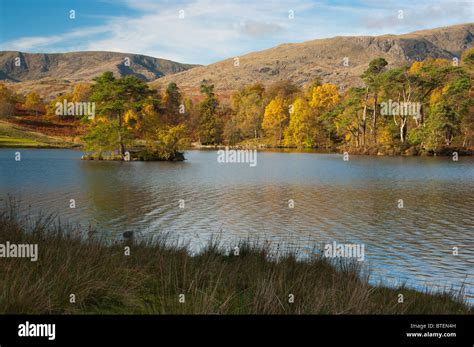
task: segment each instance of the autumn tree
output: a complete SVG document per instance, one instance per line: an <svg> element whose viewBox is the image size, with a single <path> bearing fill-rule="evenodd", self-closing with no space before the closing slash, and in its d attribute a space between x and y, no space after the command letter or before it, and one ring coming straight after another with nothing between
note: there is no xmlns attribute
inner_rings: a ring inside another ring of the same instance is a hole
<svg viewBox="0 0 474 347"><path fill-rule="evenodd" d="M122 146L131 143L131 134L125 129L120 128L119 119L110 119L102 117L96 117L93 125L88 132L83 138L85 142L85 151L94 153L98 155L98 158L102 159L104 152L108 152L113 151Z"/></svg>
<svg viewBox="0 0 474 347"><path fill-rule="evenodd" d="M314 122L312 121L311 110L307 101L304 97L297 97L290 107L290 118L289 125L285 131L285 139L284 144L287 146L295 146L299 148L309 147L313 147L314 143L314 133L316 130Z"/></svg>
<svg viewBox="0 0 474 347"><path fill-rule="evenodd" d="M237 115L232 111L224 120L223 134L224 142L229 145L234 145L241 141L243 138L241 134L240 125Z"/></svg>
<svg viewBox="0 0 474 347"><path fill-rule="evenodd" d="M461 126L464 124L462 120L473 116L468 113L472 102L468 97L471 89L470 77L463 71L453 67L450 80L436 93L433 94L431 100L431 112L426 124L424 133L426 138L426 144L428 148L436 151L440 146L440 142L444 146L448 147L452 145L456 137L461 135Z"/></svg>
<svg viewBox="0 0 474 347"><path fill-rule="evenodd" d="M330 144L333 139L336 130L334 125L334 121L337 112L334 112L340 101L340 94L337 86L333 84L324 84L315 86L310 90L309 99L309 104L312 109L313 125L319 129L318 133L324 136L317 142L323 141L328 142L325 144Z"/></svg>
<svg viewBox="0 0 474 347"><path fill-rule="evenodd" d="M287 112L287 108L285 107L285 103L282 97L278 96L275 99L271 100L269 104L266 106L263 119L262 126L263 130L274 139L273 143L281 146L282 141L283 129L286 122L288 118Z"/></svg>
<svg viewBox="0 0 474 347"><path fill-rule="evenodd" d="M157 101L154 103L150 102L144 106L141 112L141 121L139 124L139 132L145 141L147 147L152 147L152 143L156 140L156 136L157 130L165 127L165 124L162 115L160 114L159 101Z"/></svg>
<svg viewBox="0 0 474 347"><path fill-rule="evenodd" d="M165 121L167 124L176 125L182 121L185 111L185 107L181 103L182 96L180 90L175 82L170 82L167 87L164 93L162 100L163 108L164 106Z"/></svg>
<svg viewBox="0 0 474 347"><path fill-rule="evenodd" d="M363 143L362 137L364 124L363 119L364 101L366 92L366 88L359 88L351 87L346 93L343 99L340 111L335 120L335 124L337 132L343 138L345 142L352 143L356 147L360 147Z"/></svg>
<svg viewBox="0 0 474 347"><path fill-rule="evenodd" d="M408 73L408 69L405 67L389 70L384 76L384 80L385 94L387 98L396 102L397 108L397 112L392 112L393 120L395 124L399 127L399 137L402 144L406 142L408 131L408 122L411 116L406 112L402 112L402 108L397 106L404 105L408 105L413 102L413 95L414 87L413 82Z"/></svg>
<svg viewBox="0 0 474 347"><path fill-rule="evenodd" d="M199 139L199 109L199 105L196 105L190 97L183 95L182 98L182 103L184 107L184 113L183 115L184 119L183 123L185 124L188 131L188 135L191 141L198 141Z"/></svg>
<svg viewBox="0 0 474 347"><path fill-rule="evenodd" d="M2 83L0 83L0 117L8 117L13 116L15 110L15 106L16 98L15 94Z"/></svg>
<svg viewBox="0 0 474 347"><path fill-rule="evenodd" d="M461 146L466 147L474 145L474 87L471 82L469 92L466 99L468 101L467 108L467 112L462 118L460 128L461 126L462 139ZM474 48L470 48L463 53L462 58L462 66L470 77L470 81L474 81Z"/></svg>
<svg viewBox="0 0 474 347"><path fill-rule="evenodd" d="M206 83L202 83L200 89L202 95L204 95L204 98L199 105L199 139L202 144L216 144L220 143L221 137L221 125L217 116L218 100L214 93L214 85L210 85Z"/></svg>
<svg viewBox="0 0 474 347"><path fill-rule="evenodd" d="M68 101L77 102L87 102L92 92L91 85L87 83L79 83L74 86L72 93L70 101L69 99Z"/></svg>
<svg viewBox="0 0 474 347"><path fill-rule="evenodd" d="M26 96L25 101L23 105L27 110L34 111L36 117L37 116L39 115L37 114L44 111L44 106L42 98L35 92L31 92Z"/></svg>
<svg viewBox="0 0 474 347"><path fill-rule="evenodd" d="M187 136L187 130L185 124L181 124L174 126L167 126L163 128L158 128L156 131L156 140L148 144L149 151L145 154L150 156L154 159L157 158L160 160L170 160L172 161L184 159L183 152L189 144L189 139Z"/></svg>
<svg viewBox="0 0 474 347"><path fill-rule="evenodd" d="M428 150L438 150L441 142L445 146L451 146L466 129L462 126L469 117L469 91L471 87L470 77L466 70L458 64L445 59L428 59L413 64L408 71L412 99L421 105L419 114L414 119L414 124L408 132L408 140L411 145L418 145ZM460 138L458 142L463 142Z"/></svg>
<svg viewBox="0 0 474 347"><path fill-rule="evenodd" d="M254 138L256 141L259 136L260 138L262 127L261 129L264 111L264 96L265 88L260 84L254 84L243 88L232 95L231 100L232 108L236 116L232 121L238 127L238 133L242 135L245 138Z"/></svg>
<svg viewBox="0 0 474 347"><path fill-rule="evenodd" d="M367 70L363 73L362 78L366 84L366 90L365 103L368 99L368 93L372 93L372 122L371 129L372 137L375 144L377 141L377 121L378 117L377 113L378 97L380 90L382 82L382 78L379 77L383 71L388 64L384 58L376 58L371 61ZM365 113L367 110L367 104L365 104L364 107ZM366 112L364 116L366 117Z"/></svg>
<svg viewBox="0 0 474 347"><path fill-rule="evenodd" d="M110 121L110 126L106 127L104 125L103 130L107 130L112 131L114 135L109 136L116 136L120 156L124 158L125 152L125 140L131 136L124 121L125 113L131 110L140 113L145 105L150 103L150 96L154 96L154 91L150 90L147 84L136 77L129 75L117 80L114 76L112 72L106 72L94 79L95 84L92 87L90 101L96 102L96 111L100 116L105 117ZM89 141L93 141L97 138L89 137Z"/></svg>

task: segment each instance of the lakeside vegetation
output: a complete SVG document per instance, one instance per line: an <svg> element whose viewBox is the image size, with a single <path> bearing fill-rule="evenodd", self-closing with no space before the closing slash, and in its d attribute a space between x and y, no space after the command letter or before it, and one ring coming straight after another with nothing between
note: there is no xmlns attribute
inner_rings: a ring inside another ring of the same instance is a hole
<svg viewBox="0 0 474 347"><path fill-rule="evenodd" d="M429 59L394 69L382 58L372 60L362 75L363 86L344 89L333 84L314 81L303 88L284 81L268 86L256 83L234 92L229 99L220 98L212 85L203 79L199 97L191 97L181 92L178 85L172 82L163 90L150 89L149 85L134 76L115 78L110 71L95 78L93 83L78 83L70 94L62 94L47 103L38 94L18 95L0 84L0 113L4 115L15 114L15 109L54 121L60 118L74 120L88 159L124 159L127 151L134 159L151 160L184 160L183 150L193 144L197 146L228 146L262 148L286 148L313 149L338 152L347 151L354 154L426 155L449 154L456 150L459 154L472 154L474 146L474 113L472 79L474 71L474 48L465 51L460 60ZM57 114L58 105L70 103L94 103L95 115L76 114L63 110L61 115Z"/></svg>
<svg viewBox="0 0 474 347"><path fill-rule="evenodd" d="M191 255L188 249L161 237L145 240L130 240L119 243L111 243L81 230L61 225L54 216L23 217L17 205L9 200L0 207L0 243L38 244L38 262L23 258L1 258L0 263L0 313L59 314L89 313L96 314L360 314L472 314L473 310L462 301L462 292L440 293L421 292L405 288L389 288L368 285L368 278L356 263L341 262L336 264L316 254L300 261L296 253L283 250L278 258L270 257L270 248L261 243L240 242L238 255L227 251L217 242L210 242L199 254ZM404 294L404 303L398 303L399 294ZM130 246L130 255L125 255L124 248ZM75 303L70 302L71 294L75 294ZM184 294L184 302L180 302L180 294ZM290 294L294 294L294 302L290 302Z"/></svg>
<svg viewBox="0 0 474 347"><path fill-rule="evenodd" d="M12 123L0 121L0 148L71 148L79 145L74 143L68 141L63 138L49 136Z"/></svg>

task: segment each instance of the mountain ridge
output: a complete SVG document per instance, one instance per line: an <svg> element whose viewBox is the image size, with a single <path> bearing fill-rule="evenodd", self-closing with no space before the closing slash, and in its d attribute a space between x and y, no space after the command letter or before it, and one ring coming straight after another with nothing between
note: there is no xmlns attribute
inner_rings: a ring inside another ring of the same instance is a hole
<svg viewBox="0 0 474 347"><path fill-rule="evenodd" d="M146 81L150 81L168 74L183 71L198 65L180 63L165 59L139 54L125 53L106 51L85 51L61 53L29 53L17 51L0 51L0 66L1 78L19 82L53 77L59 79L90 80L100 72L111 71L121 76L132 74ZM20 66L15 66L15 58L20 58Z"/></svg>
<svg viewBox="0 0 474 347"><path fill-rule="evenodd" d="M390 67L399 66L429 57L451 59L460 57L462 51L473 46L474 38L474 23L466 23L451 26L420 30L402 35L387 34L376 36L338 36L295 43L285 43L266 49L228 58L205 66L178 63L173 61L144 55L101 51L93 51L58 53L27 53L12 51L0 51L0 80L6 80L16 90L22 92L36 91L43 96L49 98L59 93L71 90L74 83L88 81L105 71L111 71L118 76L135 75L148 82L152 88L164 88L171 81L176 82L183 91L191 95L199 95L199 87L203 79L214 84L216 92L223 95L229 95L232 91L249 84L260 83L267 85L283 80L289 80L298 85L303 86L317 79L326 82L334 83L344 88L361 84L361 75L373 58L382 57L388 61ZM25 64L19 68L13 66L15 57L20 57ZM130 58L130 67L125 64L126 57ZM235 67L235 58L238 58L239 64ZM347 66L343 63L347 58Z"/></svg>
<svg viewBox="0 0 474 347"><path fill-rule="evenodd" d="M289 80L298 85L305 85L316 79L337 84L343 87L361 84L360 76L367 67L370 60L379 57L385 58L391 66L400 66L416 60L422 60L429 57L450 59L459 58L463 51L473 46L474 36L474 23L466 23L452 26L421 30L405 34L397 35L388 34L377 36L339 36L296 43L286 43L264 50L245 54L239 57L239 67L234 67L234 58L230 58L205 66L196 67L190 70L161 78L151 82L151 86L157 87L172 81L176 82L182 89L197 92L200 80L205 80L215 85L217 91L234 90L244 85L257 82L267 85L280 80ZM344 66L344 58L348 58L348 66Z"/></svg>

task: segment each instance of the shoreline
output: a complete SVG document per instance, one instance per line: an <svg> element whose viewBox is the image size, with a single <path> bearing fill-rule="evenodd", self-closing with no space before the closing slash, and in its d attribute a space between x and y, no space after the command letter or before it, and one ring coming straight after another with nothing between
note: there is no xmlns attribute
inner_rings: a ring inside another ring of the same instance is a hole
<svg viewBox="0 0 474 347"><path fill-rule="evenodd" d="M427 152L423 150L418 146L400 145L395 146L379 145L373 144L362 147L338 146L314 148L304 148L277 146L273 146L266 143L242 143L235 145L203 145L198 142L194 142L188 147L183 150L218 150L226 148L236 150L255 150L263 152L315 153L318 154L343 154L346 152L351 155L361 155L395 157L404 156L409 157L423 156L434 157L438 156L445 157L452 156L453 152L457 152L459 156L474 156L474 148L454 147L445 147L441 148L436 152ZM84 144L80 142L78 138L69 137L51 136L41 133L35 132L15 124L4 121L0 121L0 149L84 149ZM141 151L144 149L143 145L137 144L128 149L131 152ZM154 161L152 158L144 161Z"/></svg>
<svg viewBox="0 0 474 347"><path fill-rule="evenodd" d="M381 157L451 157L455 151L460 156L467 157L474 156L474 150L466 149L447 148L439 153L388 153L374 152L369 149L365 148L342 149L336 150L325 150L314 148L301 149L288 147L267 147L255 148L240 146L212 145L214 146L200 145L202 146L193 146L185 149L184 151L214 151L226 149L226 148L234 150L256 150L259 152L271 152L292 153L325 154L344 154L345 151L350 155L372 156ZM83 150L84 146L80 144L64 145L45 144L35 145L23 144L12 146L5 146L0 143L0 150L5 149L60 149Z"/></svg>
<svg viewBox="0 0 474 347"><path fill-rule="evenodd" d="M299 259L294 251L283 250L277 258L273 258L269 247L249 240L236 243L236 248L227 249L213 239L197 254L191 254L187 246L171 242L164 235L153 239L134 240L134 235L123 235L123 240L112 242L95 237L93 233L61 226L56 219L39 219L34 227L27 228L15 204L11 200L0 207L0 243L38 244L38 259L0 258L0 273L4 281L0 281L0 312L4 314L189 314L473 314L474 310L463 297L463 292L433 292L428 289L416 290L401 286L394 288L369 284L369 278L357 262L333 262L315 252L306 260ZM69 302L74 293L74 303ZM26 281L30 286L23 286Z"/></svg>

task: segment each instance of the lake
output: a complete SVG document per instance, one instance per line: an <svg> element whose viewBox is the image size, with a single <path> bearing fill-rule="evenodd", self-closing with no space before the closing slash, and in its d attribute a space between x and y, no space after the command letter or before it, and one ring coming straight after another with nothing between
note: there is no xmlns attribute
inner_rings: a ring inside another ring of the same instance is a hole
<svg viewBox="0 0 474 347"><path fill-rule="evenodd" d="M258 165L219 163L217 151L187 151L185 162L108 162L80 160L82 152L74 150L9 150L0 150L0 198L5 199L8 194L21 199L23 207L31 205L31 211L54 212L61 216L61 222L80 223L86 229L89 225L111 238L121 238L123 232L132 230L144 236L155 233L165 233L179 240L190 243L191 249L198 249L212 236L219 235L225 244L232 245L239 239L268 240L291 247L303 247L315 244L353 242L365 245L365 265L372 275L372 283L391 285L404 283L413 288L457 288L464 282L467 294L474 295L474 157L460 157L457 163L450 158L350 156L349 161L344 161L342 155L288 152L258 152ZM15 161L15 152L21 152L21 161ZM70 198L75 200L76 208L70 208ZM458 247L458 255L453 255L453 247ZM295 203L290 209L289 200Z"/></svg>

